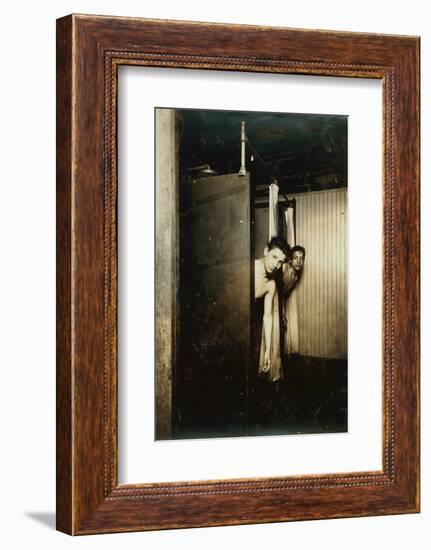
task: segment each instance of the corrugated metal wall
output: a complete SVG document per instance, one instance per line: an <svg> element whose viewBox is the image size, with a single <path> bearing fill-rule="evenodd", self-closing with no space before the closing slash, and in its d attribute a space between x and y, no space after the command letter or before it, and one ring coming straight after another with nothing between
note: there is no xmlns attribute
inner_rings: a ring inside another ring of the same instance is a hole
<svg viewBox="0 0 431 550"><path fill-rule="evenodd" d="M296 242L306 248L306 260L302 278L296 289L298 306L299 353L302 355L329 358L347 358L347 189L330 190L296 195Z"/></svg>

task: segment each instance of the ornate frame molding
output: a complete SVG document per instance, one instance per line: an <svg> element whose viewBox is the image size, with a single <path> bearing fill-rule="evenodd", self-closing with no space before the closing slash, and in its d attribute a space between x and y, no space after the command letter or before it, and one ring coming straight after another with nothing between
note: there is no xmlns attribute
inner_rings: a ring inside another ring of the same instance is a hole
<svg viewBox="0 0 431 550"><path fill-rule="evenodd" d="M197 23L174 22L74 15L58 20L57 98L58 102L57 136L58 248L57 529L73 534L244 523L414 512L419 511L419 336L419 262L407 270L402 261L406 249L419 253L419 43L418 38ZM119 486L117 474L117 246L116 234L117 160L117 66L126 65L376 78L383 80L384 128L384 191L383 418L383 471L322 475Z"/></svg>

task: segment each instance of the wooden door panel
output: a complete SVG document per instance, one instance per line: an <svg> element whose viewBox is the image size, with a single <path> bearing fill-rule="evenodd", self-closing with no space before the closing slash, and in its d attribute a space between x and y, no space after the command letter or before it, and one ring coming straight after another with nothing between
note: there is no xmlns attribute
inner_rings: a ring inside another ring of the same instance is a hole
<svg viewBox="0 0 431 550"><path fill-rule="evenodd" d="M246 429L246 409L247 377L250 361L250 300L251 294L250 275L250 193L248 176L228 175L201 179L187 186L181 199L180 234L180 267L178 360L175 372L174 413L176 417L175 437L205 437L244 434Z"/></svg>

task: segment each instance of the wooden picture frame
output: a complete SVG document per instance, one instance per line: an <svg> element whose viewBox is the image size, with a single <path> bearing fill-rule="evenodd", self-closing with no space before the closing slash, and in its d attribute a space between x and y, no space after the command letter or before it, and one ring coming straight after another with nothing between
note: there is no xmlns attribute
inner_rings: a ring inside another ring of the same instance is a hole
<svg viewBox="0 0 431 550"><path fill-rule="evenodd" d="M71 15L57 21L57 529L72 535L97 533L407 513L419 512L419 38L413 37L107 17ZM135 485L118 485L117 396L117 249L116 216L117 178L117 68L126 65L312 75L381 79L383 86L384 169L383 178L383 412L382 471L271 478L151 483Z"/></svg>

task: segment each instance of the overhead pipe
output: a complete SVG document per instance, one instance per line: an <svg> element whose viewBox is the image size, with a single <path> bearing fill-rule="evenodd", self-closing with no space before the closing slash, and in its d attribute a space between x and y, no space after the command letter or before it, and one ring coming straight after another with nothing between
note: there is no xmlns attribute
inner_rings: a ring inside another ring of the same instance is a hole
<svg viewBox="0 0 431 550"><path fill-rule="evenodd" d="M241 176L245 176L247 173L245 163L245 148L247 137L246 139L245 126L245 121L241 121L241 164L239 172L240 177Z"/></svg>
<svg viewBox="0 0 431 550"><path fill-rule="evenodd" d="M278 184L277 180L263 159L258 152L251 143L249 139L247 138L245 130L245 121L241 121L241 164L239 172L239 176L245 176L247 173L245 163L245 154L246 144L248 145L253 153L258 159L262 164L265 170L268 174L272 180L273 184Z"/></svg>
<svg viewBox="0 0 431 550"><path fill-rule="evenodd" d="M269 168L267 164L249 140L247 140L247 144L250 148L253 153L261 163L268 175L272 180L272 183L274 183L278 185L278 182L274 175Z"/></svg>

